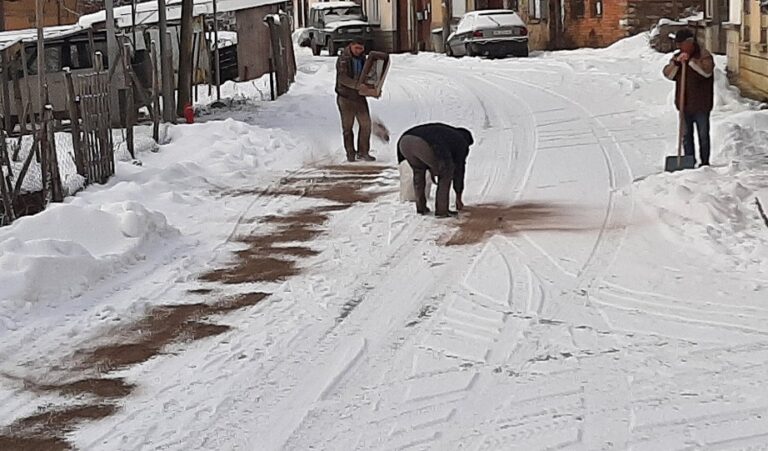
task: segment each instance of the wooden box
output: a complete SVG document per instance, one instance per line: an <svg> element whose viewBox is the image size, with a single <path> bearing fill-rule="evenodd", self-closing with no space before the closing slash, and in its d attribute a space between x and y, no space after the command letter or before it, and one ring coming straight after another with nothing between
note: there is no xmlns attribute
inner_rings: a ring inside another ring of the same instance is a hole
<svg viewBox="0 0 768 451"><path fill-rule="evenodd" d="M390 67L390 58L388 54L383 52L371 51L368 56L359 81L360 85L359 91L361 95L369 97L379 98L381 96L384 83Z"/></svg>

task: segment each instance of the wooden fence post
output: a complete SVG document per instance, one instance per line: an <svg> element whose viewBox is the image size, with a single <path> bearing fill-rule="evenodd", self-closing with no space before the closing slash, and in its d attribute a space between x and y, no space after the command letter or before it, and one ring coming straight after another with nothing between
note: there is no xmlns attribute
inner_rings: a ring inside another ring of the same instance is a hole
<svg viewBox="0 0 768 451"><path fill-rule="evenodd" d="M125 94L125 118L126 142L130 155L135 160L134 125L134 121L135 109L133 91L134 93L134 84L132 79L129 75L131 68L131 49L129 44L125 43L123 46L122 59L124 70L126 83Z"/></svg>
<svg viewBox="0 0 768 451"><path fill-rule="evenodd" d="M9 62L5 51L0 51L0 65L2 65L2 73L0 76L0 87L2 98L2 104L3 108L2 112L4 120L3 127L8 133L12 132L11 127L11 107L10 84L11 77L9 75L11 70L11 66Z"/></svg>
<svg viewBox="0 0 768 451"><path fill-rule="evenodd" d="M155 142L159 143L159 135L160 113L161 110L159 93L160 89L159 84L158 61L157 48L156 42L152 40L150 49L152 64L152 101L154 106L155 114L153 118L153 137Z"/></svg>
<svg viewBox="0 0 768 451"><path fill-rule="evenodd" d="M15 215L13 207L11 177L10 172L7 174L4 173L5 166L10 171L10 161L7 149L6 135L4 131L0 129L0 196L2 197L3 207L3 215L0 221L0 225L5 225L9 224L15 220Z"/></svg>
<svg viewBox="0 0 768 451"><path fill-rule="evenodd" d="M64 197L57 156L57 152L55 140L55 133L53 109L51 105L47 104L45 108L45 124L44 129L47 135L47 144L48 162L49 166L48 171L50 179L50 198L52 202L62 202ZM46 85L46 99L48 98Z"/></svg>

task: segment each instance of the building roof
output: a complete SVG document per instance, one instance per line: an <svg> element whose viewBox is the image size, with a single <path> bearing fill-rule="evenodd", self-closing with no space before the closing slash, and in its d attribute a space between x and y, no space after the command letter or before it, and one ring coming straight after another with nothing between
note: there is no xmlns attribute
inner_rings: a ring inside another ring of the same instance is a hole
<svg viewBox="0 0 768 451"><path fill-rule="evenodd" d="M216 0L217 12L229 12L275 4L283 3L287 0ZM156 0L136 4L136 25L152 25L159 22L158 10ZM114 8L114 14L116 23L119 28L132 27L132 9L130 5ZM81 17L78 23L80 26L88 28L106 22L106 11L102 10L95 13L87 15ZM166 15L169 22L181 20L181 0L167 0ZM213 14L213 0L194 0L194 16Z"/></svg>
<svg viewBox="0 0 768 451"><path fill-rule="evenodd" d="M19 42L35 42L37 39L37 28L17 30L12 31L0 32L0 50L3 50ZM85 28L78 25L61 26L47 27L43 29L44 39L53 39L61 37L66 37L83 31Z"/></svg>
<svg viewBox="0 0 768 451"><path fill-rule="evenodd" d="M314 9L328 9L335 8L356 7L361 5L351 1L330 1L328 2L322 2L313 4L312 7Z"/></svg>
<svg viewBox="0 0 768 451"><path fill-rule="evenodd" d="M474 15L474 16L489 15L513 14L517 15L516 11L510 10L498 9L496 10L479 10L466 13L467 16Z"/></svg>

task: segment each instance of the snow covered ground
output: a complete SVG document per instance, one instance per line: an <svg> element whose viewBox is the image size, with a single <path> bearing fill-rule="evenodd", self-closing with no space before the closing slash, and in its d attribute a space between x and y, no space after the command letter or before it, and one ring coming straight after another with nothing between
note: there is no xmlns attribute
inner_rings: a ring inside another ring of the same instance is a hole
<svg viewBox="0 0 768 451"><path fill-rule="evenodd" d="M430 54L396 56L383 96L371 106L395 136L391 144L373 143L378 167L335 166L344 160L333 90L333 59L300 53L298 83L277 103L261 102L264 82L225 86L224 95L238 98L228 110L206 109L202 124L172 126L158 152L138 155L144 165L118 163L117 174L106 186L92 186L61 205L0 230L0 420L0 445L61 437L79 449L110 450L143 449L758 449L768 442L768 229L757 209L756 198L768 203L768 114L727 86L723 72L717 72L717 106L713 116L714 167L673 174L662 173L664 156L674 154L677 129L672 86L660 73L668 57L646 49L647 36L638 36L608 49L545 53L523 60L452 59ZM415 216L411 205L398 202L394 144L400 133L414 124L439 120L471 128L476 138L468 163L466 213L457 221ZM142 358L132 358L134 348L112 348L111 361L96 359L103 343L147 343L159 326L145 317L175 318L169 305L198 309L178 322L183 326L203 319L220 328L206 334L156 333L162 345ZM269 297L237 309L206 310L195 304L264 292ZM62 385L105 377L126 391L64 390ZM39 413L67 412L37 429Z"/></svg>

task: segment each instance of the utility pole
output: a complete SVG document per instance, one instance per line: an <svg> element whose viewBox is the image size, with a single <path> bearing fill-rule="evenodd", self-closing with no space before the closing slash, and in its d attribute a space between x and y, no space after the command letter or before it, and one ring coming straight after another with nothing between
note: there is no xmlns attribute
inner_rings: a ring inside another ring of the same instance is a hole
<svg viewBox="0 0 768 451"><path fill-rule="evenodd" d="M109 89L110 105L112 120L117 120L120 116L119 90L124 88L124 83L122 66L122 60L120 56L115 27L114 6L114 0L105 0L106 22L105 24L107 33L107 63L109 67L109 73L112 75L109 81Z"/></svg>
<svg viewBox="0 0 768 451"><path fill-rule="evenodd" d="M449 36L451 32L450 28L452 16L452 0L442 0L442 29L443 27L442 35L444 46L447 46ZM447 48L446 51L447 54Z"/></svg>
<svg viewBox="0 0 768 451"><path fill-rule="evenodd" d="M40 125L37 131L39 140L39 149L38 156L41 170L42 190L44 201L46 207L50 199L49 195L51 186L51 182L48 159L51 157L48 153L48 146L47 139L48 135L45 117L45 77L44 26L43 22L44 14L44 4L43 0L36 0L35 5L35 11L37 34L37 66L38 88L38 103L39 113L38 120Z"/></svg>
<svg viewBox="0 0 768 451"><path fill-rule="evenodd" d="M40 118L42 120L43 114L45 107L45 95L44 93L46 81L45 64L44 39L44 0L36 0L36 6L35 11L36 17L37 39L37 66L38 88L38 103Z"/></svg>
<svg viewBox="0 0 768 451"><path fill-rule="evenodd" d="M158 6L159 31L160 35L160 64L162 88L163 106L163 118L164 122L175 122L175 109L173 79L173 75L171 41L167 29L167 12L165 0L157 0Z"/></svg>
<svg viewBox="0 0 768 451"><path fill-rule="evenodd" d="M194 57L193 52L193 18L194 0L182 0L179 60L178 81L178 97L177 110L178 116L183 116L185 106L192 103L192 62Z"/></svg>
<svg viewBox="0 0 768 451"><path fill-rule="evenodd" d="M136 0L132 0L131 5L131 11L132 17L131 24L133 32L133 47L135 51L137 47L137 32L136 17L137 19L136 10ZM149 49L145 50L149 51Z"/></svg>
<svg viewBox="0 0 768 451"><path fill-rule="evenodd" d="M221 83L220 60L219 44L218 25L218 19L217 0L213 0L214 32L215 74L217 97L217 101L221 101Z"/></svg>

